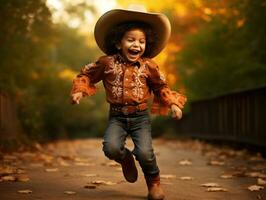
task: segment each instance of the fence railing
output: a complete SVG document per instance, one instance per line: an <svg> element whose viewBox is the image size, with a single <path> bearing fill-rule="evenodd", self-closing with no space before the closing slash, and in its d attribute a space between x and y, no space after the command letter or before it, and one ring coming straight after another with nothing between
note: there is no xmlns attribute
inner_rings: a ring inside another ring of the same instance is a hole
<svg viewBox="0 0 266 200"><path fill-rule="evenodd" d="M228 140L247 143L266 147L266 87L263 88L229 94L211 99L197 101L191 104L190 111L180 122L176 124L178 132L186 135L204 138L215 139Z"/></svg>

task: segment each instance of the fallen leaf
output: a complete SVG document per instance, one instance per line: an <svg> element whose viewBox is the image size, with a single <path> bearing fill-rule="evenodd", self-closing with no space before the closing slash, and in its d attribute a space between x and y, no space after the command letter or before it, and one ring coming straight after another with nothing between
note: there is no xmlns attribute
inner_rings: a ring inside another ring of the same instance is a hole
<svg viewBox="0 0 266 200"><path fill-rule="evenodd" d="M57 160L59 164L59 165L63 166L67 166L66 167L71 165L65 161L61 158Z"/></svg>
<svg viewBox="0 0 266 200"><path fill-rule="evenodd" d="M258 178L257 180L257 184L260 185L266 186L266 180L262 179L263 178Z"/></svg>
<svg viewBox="0 0 266 200"><path fill-rule="evenodd" d="M93 166L96 164L82 162L75 162L75 165L78 166Z"/></svg>
<svg viewBox="0 0 266 200"><path fill-rule="evenodd" d="M232 176L237 177L246 177L247 176L245 170L237 170L233 172L232 171Z"/></svg>
<svg viewBox="0 0 266 200"><path fill-rule="evenodd" d="M256 155L249 158L249 161L263 161L264 160L261 154L259 153L256 154Z"/></svg>
<svg viewBox="0 0 266 200"><path fill-rule="evenodd" d="M100 185L110 185L108 186L112 185L114 185L118 184L110 181L97 180L95 181L91 181L91 184Z"/></svg>
<svg viewBox="0 0 266 200"><path fill-rule="evenodd" d="M64 194L71 195L76 194L76 192L72 191L64 191Z"/></svg>
<svg viewBox="0 0 266 200"><path fill-rule="evenodd" d="M203 187L219 187L220 185L216 183L205 183L200 185Z"/></svg>
<svg viewBox="0 0 266 200"><path fill-rule="evenodd" d="M245 174L250 177L261 178L266 178L266 174L259 172L249 172Z"/></svg>
<svg viewBox="0 0 266 200"><path fill-rule="evenodd" d="M192 162L186 159L184 160L179 161L180 166L181 165L185 165L183 166L187 165L191 165L192 163Z"/></svg>
<svg viewBox="0 0 266 200"><path fill-rule="evenodd" d="M95 177L99 175L96 174L84 174L85 177Z"/></svg>
<svg viewBox="0 0 266 200"><path fill-rule="evenodd" d="M265 187L256 185L252 185L248 187L248 190L253 191L258 191L264 189L264 188Z"/></svg>
<svg viewBox="0 0 266 200"><path fill-rule="evenodd" d="M44 154L45 153L41 153L37 155L36 158L37 161L41 161L46 163L49 164L53 162L54 158L52 155Z"/></svg>
<svg viewBox="0 0 266 200"><path fill-rule="evenodd" d="M28 194L32 193L32 190L26 189L24 190L18 190L17 192L21 194Z"/></svg>
<svg viewBox="0 0 266 200"><path fill-rule="evenodd" d="M7 175L9 176L5 176L1 177L1 180L4 181L16 181L16 177L11 175Z"/></svg>
<svg viewBox="0 0 266 200"><path fill-rule="evenodd" d="M214 166L222 166L226 164L222 161L212 160L207 164Z"/></svg>
<svg viewBox="0 0 266 200"><path fill-rule="evenodd" d="M19 174L25 174L27 172L23 169L17 169L16 173Z"/></svg>
<svg viewBox="0 0 266 200"><path fill-rule="evenodd" d="M225 179L229 179L233 178L233 175L229 174L224 174L219 177Z"/></svg>
<svg viewBox="0 0 266 200"><path fill-rule="evenodd" d="M49 168L44 170L47 172L57 172L58 170L58 168Z"/></svg>
<svg viewBox="0 0 266 200"><path fill-rule="evenodd" d="M88 184L84 186L84 188L89 189L95 189L96 187L96 185L94 184Z"/></svg>
<svg viewBox="0 0 266 200"><path fill-rule="evenodd" d="M110 167L118 167L122 166L118 163L113 161L109 162L106 164L106 165Z"/></svg>
<svg viewBox="0 0 266 200"><path fill-rule="evenodd" d="M17 181L24 182L26 182L30 180L28 176L24 174L20 174L22 175L17 176Z"/></svg>
<svg viewBox="0 0 266 200"><path fill-rule="evenodd" d="M89 159L85 158L81 158L78 157L74 158L74 161L77 162L81 162L85 163L89 162Z"/></svg>
<svg viewBox="0 0 266 200"><path fill-rule="evenodd" d="M180 177L180 180L187 180L185 181L189 180L193 180L194 178L193 177L185 176L184 177Z"/></svg>
<svg viewBox="0 0 266 200"><path fill-rule="evenodd" d="M176 177L176 175L168 174L164 174L160 175L160 178L165 179L175 179Z"/></svg>
<svg viewBox="0 0 266 200"><path fill-rule="evenodd" d="M0 175L5 175L12 174L16 172L16 168L9 166L0 166Z"/></svg>
<svg viewBox="0 0 266 200"><path fill-rule="evenodd" d="M229 191L227 189L219 187L210 187L209 189L208 187L206 191L209 192L224 192Z"/></svg>

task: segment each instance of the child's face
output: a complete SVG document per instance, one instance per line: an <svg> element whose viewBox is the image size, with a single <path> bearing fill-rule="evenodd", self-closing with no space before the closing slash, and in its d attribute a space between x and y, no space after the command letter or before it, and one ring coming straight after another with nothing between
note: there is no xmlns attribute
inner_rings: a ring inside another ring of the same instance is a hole
<svg viewBox="0 0 266 200"><path fill-rule="evenodd" d="M123 37L120 44L117 45L117 47L121 49L122 55L124 58L131 62L135 62L144 54L146 45L146 38L145 34L141 29L135 28L126 32Z"/></svg>

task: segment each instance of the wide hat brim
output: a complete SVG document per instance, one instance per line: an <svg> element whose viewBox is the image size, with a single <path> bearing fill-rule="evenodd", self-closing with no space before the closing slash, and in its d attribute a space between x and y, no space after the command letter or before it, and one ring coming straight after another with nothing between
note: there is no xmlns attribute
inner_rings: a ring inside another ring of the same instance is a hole
<svg viewBox="0 0 266 200"><path fill-rule="evenodd" d="M160 13L153 13L143 12L131 10L118 9L114 9L107 12L100 17L97 22L94 31L94 36L97 44L101 50L105 53L107 53L107 50L105 46L105 39L110 30L115 26L122 23L132 21L138 21L143 22L149 24L156 33L157 36L156 39L157 40L152 47L152 49L147 57L153 58L160 53L166 45L169 39L171 32L171 26L169 21L167 17Z"/></svg>

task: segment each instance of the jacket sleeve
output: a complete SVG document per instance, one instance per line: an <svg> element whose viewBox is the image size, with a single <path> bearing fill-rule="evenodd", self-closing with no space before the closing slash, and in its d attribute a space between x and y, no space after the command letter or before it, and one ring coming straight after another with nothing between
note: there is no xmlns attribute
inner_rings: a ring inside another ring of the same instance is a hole
<svg viewBox="0 0 266 200"><path fill-rule="evenodd" d="M82 67L80 72L77 76L73 81L72 89L71 90L71 94L77 93L78 92L82 92L83 94L83 96L91 96L95 94L96 93L96 89L95 84L100 81L102 80L105 67L104 57L105 56L101 57L96 62L87 64L83 67Z"/></svg>
<svg viewBox="0 0 266 200"><path fill-rule="evenodd" d="M169 109L173 104L177 105L180 109L183 109L187 99L185 96L175 91L172 91L167 84L165 79L163 75L161 74L157 65L151 60L149 60L145 63L147 63L149 70L149 77L148 81L150 86L154 94L154 97L152 105L151 111L153 114L166 115L168 114Z"/></svg>

